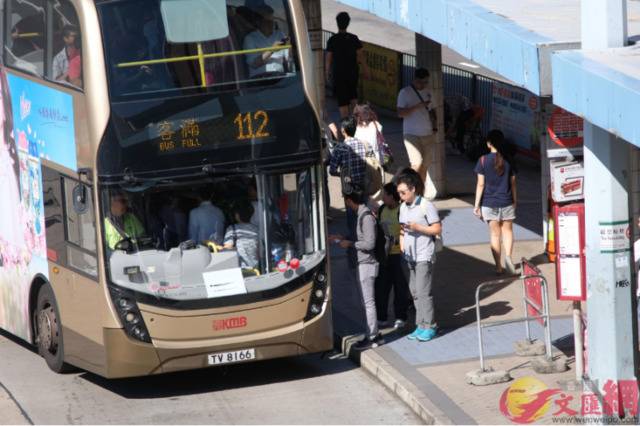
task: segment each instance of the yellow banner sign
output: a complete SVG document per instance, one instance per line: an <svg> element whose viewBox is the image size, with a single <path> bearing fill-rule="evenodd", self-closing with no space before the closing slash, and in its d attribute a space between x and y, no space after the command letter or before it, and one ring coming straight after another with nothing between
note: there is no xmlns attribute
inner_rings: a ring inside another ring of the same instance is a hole
<svg viewBox="0 0 640 426"><path fill-rule="evenodd" d="M364 75L361 68L361 95L362 99L380 107L392 110L396 109L397 94L400 88L400 69L399 62L401 58L400 53L392 50L368 43L363 42L363 50L370 73L369 77Z"/></svg>

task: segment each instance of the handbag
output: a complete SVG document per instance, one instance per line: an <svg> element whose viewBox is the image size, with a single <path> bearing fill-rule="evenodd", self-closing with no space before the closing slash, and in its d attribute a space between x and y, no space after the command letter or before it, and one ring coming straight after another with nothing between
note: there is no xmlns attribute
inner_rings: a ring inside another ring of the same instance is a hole
<svg viewBox="0 0 640 426"><path fill-rule="evenodd" d="M376 141L380 158L380 163L385 170L392 164L394 160L392 152L379 128L377 123L373 122L376 129Z"/></svg>
<svg viewBox="0 0 640 426"><path fill-rule="evenodd" d="M366 149L365 162L365 180L364 184L365 188L365 195L371 196L377 193L382 187L382 183L383 169L379 161L371 147L366 141L362 141L365 145Z"/></svg>
<svg viewBox="0 0 640 426"><path fill-rule="evenodd" d="M437 132L437 117L435 111L436 110L431 109L427 106L425 106L430 118L433 132ZM420 101L420 102L424 103L425 102L423 98L420 93L413 84L411 84L411 88L413 89ZM431 101L431 95L429 95L429 99L427 100Z"/></svg>

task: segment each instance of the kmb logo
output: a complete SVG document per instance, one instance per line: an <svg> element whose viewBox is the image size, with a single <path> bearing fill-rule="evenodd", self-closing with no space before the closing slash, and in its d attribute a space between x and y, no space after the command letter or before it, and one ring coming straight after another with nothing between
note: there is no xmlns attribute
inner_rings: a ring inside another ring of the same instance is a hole
<svg viewBox="0 0 640 426"><path fill-rule="evenodd" d="M220 320L213 320L213 330L218 331L237 328L241 328L246 327L248 322L246 316L242 316L238 317L234 317Z"/></svg>

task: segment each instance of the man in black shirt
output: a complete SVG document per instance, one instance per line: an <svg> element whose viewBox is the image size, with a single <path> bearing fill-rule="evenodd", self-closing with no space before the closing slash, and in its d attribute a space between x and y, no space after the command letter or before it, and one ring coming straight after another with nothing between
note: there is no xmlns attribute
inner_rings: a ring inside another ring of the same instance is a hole
<svg viewBox="0 0 640 426"><path fill-rule="evenodd" d="M350 17L347 12L340 12L336 18L339 32L331 37L328 41L327 46L327 52L325 64L325 70L327 78L332 84L334 89L334 93L337 98L340 111L341 119L350 115L350 109L357 103L357 92L359 73L359 65L363 66L363 71L365 76L369 75L369 70L363 58L362 44L357 36L347 32L347 28L350 22Z"/></svg>

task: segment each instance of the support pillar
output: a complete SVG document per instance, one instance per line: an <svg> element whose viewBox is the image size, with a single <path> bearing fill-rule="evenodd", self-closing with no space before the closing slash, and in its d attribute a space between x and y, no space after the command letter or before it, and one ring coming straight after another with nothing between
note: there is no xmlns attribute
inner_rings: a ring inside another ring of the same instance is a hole
<svg viewBox="0 0 640 426"><path fill-rule="evenodd" d="M637 339L633 332L635 317L632 310L632 259L630 247L630 239L626 238L613 245L606 242L607 234L615 230L626 229L629 225L630 174L629 149L628 144L605 130L585 121L584 130L585 194L586 257L587 286L588 377L604 395L606 381L613 380L616 385L622 380L635 380L635 360ZM583 0L581 10L582 34L582 50L589 50L621 47L627 44L627 25L626 0Z"/></svg>
<svg viewBox="0 0 640 426"><path fill-rule="evenodd" d="M584 129L586 258L587 285L588 375L601 391L607 380L615 381L635 379L634 355L637 349L634 345L631 282L632 278L630 241L626 238L626 245L609 246L603 243L606 233L618 229L626 229L631 225L629 219L629 152L627 143L593 124L585 123Z"/></svg>
<svg viewBox="0 0 640 426"><path fill-rule="evenodd" d="M324 61L324 54L322 42L322 27L321 0L302 0L303 9L305 14L314 62L314 76L319 104L320 112L324 115L325 107L325 88Z"/></svg>
<svg viewBox="0 0 640 426"><path fill-rule="evenodd" d="M437 140L429 170L429 176L425 185L427 198L440 198L446 195L445 162L444 113L444 92L442 66L442 45L419 34L416 34L416 43L417 67L422 67L427 69L430 74L430 81L432 94L437 116Z"/></svg>

